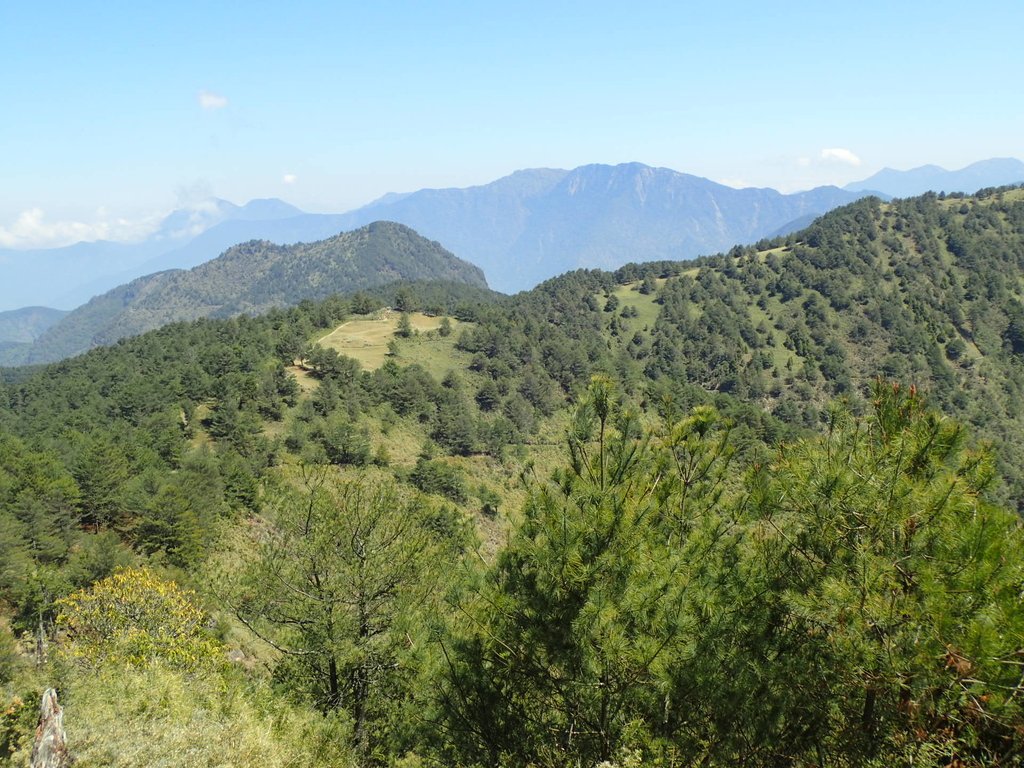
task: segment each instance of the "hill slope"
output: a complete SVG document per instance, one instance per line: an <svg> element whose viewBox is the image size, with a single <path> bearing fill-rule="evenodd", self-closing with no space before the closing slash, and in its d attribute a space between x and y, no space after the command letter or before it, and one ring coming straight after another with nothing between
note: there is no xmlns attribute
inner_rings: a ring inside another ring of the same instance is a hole
<svg viewBox="0 0 1024 768"><path fill-rule="evenodd" d="M19 309L0 313L0 359L6 360L11 364L19 364L25 362L34 341L48 329L60 321L67 313L66 311L44 307L26 307Z"/></svg>
<svg viewBox="0 0 1024 768"><path fill-rule="evenodd" d="M65 311L48 307L34 306L0 313L0 342L8 342L27 343L33 341L67 314Z"/></svg>
<svg viewBox="0 0 1024 768"><path fill-rule="evenodd" d="M516 297L499 312L488 313L459 346L476 357L472 369L491 372L499 391L527 390L540 403L553 391L576 392L593 372L605 372L625 382L638 399L681 409L702 402L716 403L751 430L750 440L774 442L790 430L818 429L827 403L836 396L860 401L875 376L916 384L942 410L968 423L995 444L1008 496L1024 507L1024 417L1018 405L1024 395L1024 191L1017 188L980 197L940 199L934 195L886 203L872 197L831 212L800 233L687 264L672 262L630 265L614 273L580 272L564 275ZM648 297L657 294L657 316L650 316Z"/></svg>
<svg viewBox="0 0 1024 768"><path fill-rule="evenodd" d="M252 241L233 247L215 259L188 271L168 271L142 277L97 297L71 313L37 340L26 360L33 363L56 360L179 320L261 313L268 309L403 280L424 280L458 282L483 287L487 285L480 270L454 257L437 243L426 240L407 227L389 222L379 222L322 241L281 247L264 241Z"/></svg>
<svg viewBox="0 0 1024 768"><path fill-rule="evenodd" d="M920 385L945 412L962 414L998 444L1004 472L1020 500L1024 324L1024 190L963 199L864 200L827 215L799 234L692 263L665 262L569 273L514 297L471 296L480 289L455 285L435 325L418 329L367 314L371 300L309 302L267 315L175 324L54 366L0 372L0 515L6 564L0 637L13 649L12 627L31 639L57 611L76 621L94 596L132 616L127 627L98 618L82 633L49 631L55 648L78 652L56 669L13 656L16 731L29 740L35 718L23 708L43 675L58 676L79 744L101 744L104 754L77 752L83 764L108 764L123 744L146 742L153 755L177 754L183 731L208 745L254 733L318 749L325 765L353 765L344 730L314 712L331 706L348 718L362 700L382 758L412 746L438 764L593 765L614 754L653 754L652 763L773 766L782 764L905 765L930 754L983 766L1019 755L1024 712L1018 696L1024 619L1019 598L1024 566L1019 519L987 503L989 467L959 428L892 383L863 387L878 372ZM182 632L168 651L137 628L166 631L167 568L215 613L224 649ZM283 647L346 664L373 619L373 668L396 671L360 696L333 703L334 664L306 668L268 650ZM366 367L334 353L328 339L354 323L353 313L390 336L386 360ZM627 716L611 723L606 749L578 726L577 713L598 724L609 700ZM409 307L429 303L420 286L403 286ZM836 393L870 416L825 407ZM206 649L220 663L193 669L194 651ZM472 529L490 533L497 552L479 547ZM154 567L106 579L118 565ZM263 740L250 761L282 749ZM173 678L164 658L191 664ZM135 668L140 651L163 666ZM244 716L249 702L274 718ZM195 684L220 688L224 704ZM287 764L315 764L289 751ZM235 669L220 673L229 648ZM589 404L566 419L570 402ZM168 724L149 715L172 710Z"/></svg>

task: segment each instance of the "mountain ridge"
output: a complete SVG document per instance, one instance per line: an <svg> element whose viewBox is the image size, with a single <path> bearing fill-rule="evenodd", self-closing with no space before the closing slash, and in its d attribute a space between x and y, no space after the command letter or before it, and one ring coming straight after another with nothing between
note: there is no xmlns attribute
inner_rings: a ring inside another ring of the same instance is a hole
<svg viewBox="0 0 1024 768"><path fill-rule="evenodd" d="M831 186L788 195L769 189L734 189L701 177L637 163L613 165L589 164L567 171L559 169L525 169L482 186L460 189L422 190L396 198L386 197L346 215L350 227L370 216L400 221L437 240L483 269L493 288L511 293L577 267L612 269L636 260L684 259L759 240L807 213L822 213L860 196Z"/></svg>
<svg viewBox="0 0 1024 768"><path fill-rule="evenodd" d="M37 339L22 362L37 363L54 361L177 321L258 313L310 299L322 299L335 293L351 292L401 280L425 280L460 282L479 287L487 287L482 271L453 255L438 243L427 240L408 227L391 222L378 222L316 242L282 246L256 239L231 247L217 258L187 270L167 270L140 277L96 297L64 317Z"/></svg>
<svg viewBox="0 0 1024 768"><path fill-rule="evenodd" d="M236 244L257 238L281 244L315 241L381 219L397 220L438 241L455 254L481 266L494 288L512 293L573 268L613 268L638 260L690 258L794 231L818 215L863 195L906 196L941 187L969 192L985 187L1024 181L1024 163L1012 158L991 158L951 172L932 165L906 171L887 169L842 189L827 186L786 195L766 186L735 189L699 176L635 162L616 165L588 164L569 170L554 168L521 169L488 183L467 187L426 188L410 192L391 192L347 213L311 214L277 198L253 199L242 206L215 198L169 213L148 239L135 244L109 241L82 242L56 249L0 250L0 265L5 279L0 287L0 308L42 304L68 310L127 281L158 271L195 267Z"/></svg>
<svg viewBox="0 0 1024 768"><path fill-rule="evenodd" d="M982 189L1024 182L1024 162L1013 158L988 158L951 171L934 164L924 165L903 171L886 167L866 179L843 186L846 191L863 192L880 192L893 197L910 197L930 192L958 192L970 194Z"/></svg>

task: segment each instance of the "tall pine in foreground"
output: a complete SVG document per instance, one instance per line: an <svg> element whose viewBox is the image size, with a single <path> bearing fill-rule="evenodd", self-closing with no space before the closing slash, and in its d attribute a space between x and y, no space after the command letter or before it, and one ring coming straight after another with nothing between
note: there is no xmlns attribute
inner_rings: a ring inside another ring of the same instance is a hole
<svg viewBox="0 0 1024 768"><path fill-rule="evenodd" d="M773 465L753 470L746 481L747 495L740 509L748 536L740 555L744 566L731 580L740 611L728 632L710 640L721 672L696 681L712 730L726 760L751 759L755 764L810 763L830 765L893 764L1002 765L1019 758L1022 749L1024 638L1022 535L1019 518L986 502L983 493L993 476L991 456L970 447L961 426L926 409L916 392L880 382L874 387L872 416L863 422L835 408L827 435L782 449Z"/></svg>
<svg viewBox="0 0 1024 768"><path fill-rule="evenodd" d="M692 605L705 601L692 573L717 557L716 548L730 526L706 502L718 498L729 456L725 430L712 409L704 409L662 433L647 433L632 410L617 407L609 380L595 379L569 430L570 466L556 472L551 483L536 482L519 530L472 599L458 609L467 620L441 648L448 666L441 693L447 728L465 757L482 764L593 764L614 758L624 746L642 746L665 739L667 721L679 719L672 693L665 687L676 659L683 657L697 632Z"/></svg>

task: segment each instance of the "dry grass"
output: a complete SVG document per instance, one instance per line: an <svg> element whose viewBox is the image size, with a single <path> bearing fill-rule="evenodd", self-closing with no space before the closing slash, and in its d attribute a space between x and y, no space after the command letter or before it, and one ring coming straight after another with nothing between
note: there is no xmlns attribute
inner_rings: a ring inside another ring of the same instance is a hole
<svg viewBox="0 0 1024 768"><path fill-rule="evenodd" d="M287 371L295 376L302 396L307 396L317 389L319 382L308 370L296 365L291 365L286 368Z"/></svg>
<svg viewBox="0 0 1024 768"><path fill-rule="evenodd" d="M96 675L75 675L63 688L68 742L78 768L135 768L200 768L255 765L276 768L307 766L350 766L353 762L342 747L347 730L342 723L329 722L312 713L292 709L271 698L269 691L254 687L233 676L199 679L162 669L140 670L111 669Z"/></svg>
<svg viewBox="0 0 1024 768"><path fill-rule="evenodd" d="M425 430L411 419L397 419L385 429L381 419L375 419L370 422L371 443L375 452L382 447L388 456L392 467L408 469L414 466L427 438Z"/></svg>
<svg viewBox="0 0 1024 768"><path fill-rule="evenodd" d="M359 362L364 369L372 371L381 366L389 357L389 345L394 340L398 353L392 358L400 365L419 364L440 381L450 369L463 369L469 364L468 356L454 348L459 332L471 324L450 319L452 333L444 338L438 332L443 318L419 313L408 313L413 334L409 339L395 336L400 314L390 310L383 310L372 317L349 320L321 338L317 342Z"/></svg>

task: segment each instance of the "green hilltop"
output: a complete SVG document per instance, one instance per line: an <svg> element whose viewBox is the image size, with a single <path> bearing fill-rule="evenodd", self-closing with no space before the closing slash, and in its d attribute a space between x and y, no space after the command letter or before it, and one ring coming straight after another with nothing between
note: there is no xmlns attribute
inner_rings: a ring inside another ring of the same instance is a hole
<svg viewBox="0 0 1024 768"><path fill-rule="evenodd" d="M20 362L39 363L60 359L180 320L261 313L274 308L403 280L450 281L486 288L483 272L408 228L391 222L377 222L321 241L282 246L259 240L235 245L216 258L189 270L172 270L141 277L95 298L74 310L40 336Z"/></svg>

